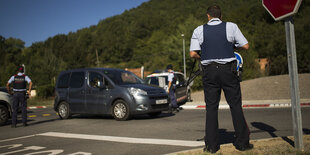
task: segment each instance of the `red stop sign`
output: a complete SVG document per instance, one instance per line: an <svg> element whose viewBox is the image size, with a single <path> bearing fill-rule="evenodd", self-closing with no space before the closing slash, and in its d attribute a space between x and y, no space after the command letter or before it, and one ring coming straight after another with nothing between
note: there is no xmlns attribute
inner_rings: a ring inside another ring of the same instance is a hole
<svg viewBox="0 0 310 155"><path fill-rule="evenodd" d="M262 3L265 8L272 16L276 21L285 18L294 14L297 13L298 10L302 0L262 0Z"/></svg>

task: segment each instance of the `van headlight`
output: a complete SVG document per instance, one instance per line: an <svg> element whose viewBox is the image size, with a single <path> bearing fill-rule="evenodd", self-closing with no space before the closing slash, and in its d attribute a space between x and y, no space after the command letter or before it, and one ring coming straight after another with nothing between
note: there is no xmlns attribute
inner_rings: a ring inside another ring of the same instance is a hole
<svg viewBox="0 0 310 155"><path fill-rule="evenodd" d="M132 88L128 88L128 92L129 91L131 95L136 96L147 95L147 92L141 89L135 88L130 87Z"/></svg>

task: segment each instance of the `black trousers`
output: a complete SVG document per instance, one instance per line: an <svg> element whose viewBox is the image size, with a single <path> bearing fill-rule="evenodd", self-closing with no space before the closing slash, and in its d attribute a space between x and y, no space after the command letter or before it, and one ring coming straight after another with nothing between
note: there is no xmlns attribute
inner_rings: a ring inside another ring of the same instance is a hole
<svg viewBox="0 0 310 155"><path fill-rule="evenodd" d="M233 124L235 131L235 138L234 145L243 146L249 144L249 130L243 114L241 96L241 92L240 83L236 74L232 70L232 63L222 65L218 64L214 64L208 65L203 67L203 81L205 98L206 108L206 115L205 138L205 143L208 148L215 149L219 147L218 111L219 103L221 95L221 90L223 89L226 100L229 104L232 117Z"/></svg>
<svg viewBox="0 0 310 155"><path fill-rule="evenodd" d="M178 108L177 102L175 94L175 89L171 88L169 91L169 95L171 107L174 108Z"/></svg>
<svg viewBox="0 0 310 155"><path fill-rule="evenodd" d="M21 104L22 112L22 122L25 124L27 121L27 101L25 97L26 93L27 92L14 92L13 96L12 113L12 125L16 125L17 121L17 115L19 104L19 103Z"/></svg>

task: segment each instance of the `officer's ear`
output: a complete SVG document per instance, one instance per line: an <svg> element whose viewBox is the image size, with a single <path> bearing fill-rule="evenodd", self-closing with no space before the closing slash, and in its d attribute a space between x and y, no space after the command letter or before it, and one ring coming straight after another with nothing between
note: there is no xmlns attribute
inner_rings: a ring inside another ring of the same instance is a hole
<svg viewBox="0 0 310 155"><path fill-rule="evenodd" d="M211 20L212 18L212 16L211 16L208 14L207 13L208 20Z"/></svg>

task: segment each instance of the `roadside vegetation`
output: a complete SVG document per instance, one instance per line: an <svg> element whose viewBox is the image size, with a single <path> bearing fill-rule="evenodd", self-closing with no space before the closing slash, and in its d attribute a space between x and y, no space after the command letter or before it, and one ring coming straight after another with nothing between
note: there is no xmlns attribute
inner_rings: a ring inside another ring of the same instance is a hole
<svg viewBox="0 0 310 155"><path fill-rule="evenodd" d="M47 98L35 97L33 97L27 100L27 105L28 107L35 106L47 106L52 107L54 103L54 98L51 97Z"/></svg>

